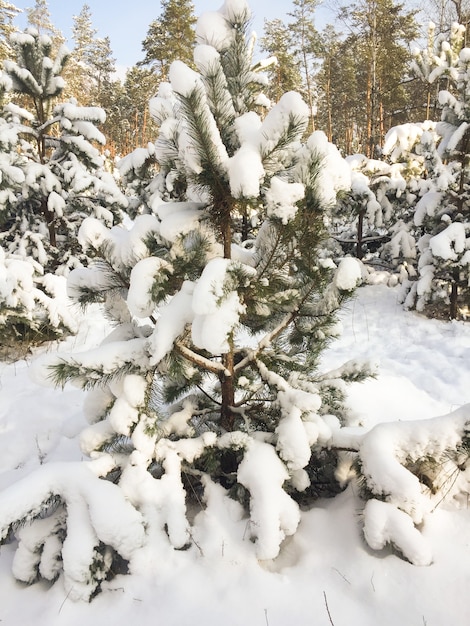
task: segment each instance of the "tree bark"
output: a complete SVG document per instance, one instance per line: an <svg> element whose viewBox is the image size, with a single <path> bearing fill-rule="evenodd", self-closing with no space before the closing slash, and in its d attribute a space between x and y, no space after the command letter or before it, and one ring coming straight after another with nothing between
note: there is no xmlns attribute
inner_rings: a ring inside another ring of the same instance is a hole
<svg viewBox="0 0 470 626"><path fill-rule="evenodd" d="M56 232L54 220L55 218L55 214L49 210L47 203L47 198L43 198L41 201L41 211L44 217L48 229L49 237L49 241L52 247L57 247Z"/></svg>
<svg viewBox="0 0 470 626"><path fill-rule="evenodd" d="M456 319L458 314L458 285L456 280L451 281L450 305L450 319Z"/></svg>
<svg viewBox="0 0 470 626"><path fill-rule="evenodd" d="M356 253L356 257L360 260L364 257L363 244L363 231L364 211L360 211L358 217L357 236Z"/></svg>
<svg viewBox="0 0 470 626"><path fill-rule="evenodd" d="M234 370L234 353L233 336L229 337L229 353L222 355L222 361L225 371L219 374L219 378L221 386L222 403L221 410L221 424L224 429L232 432L234 424L234 418L233 407L235 403ZM224 207L222 227L222 233L224 253L224 259L231 259L232 232L231 217L231 204Z"/></svg>
<svg viewBox="0 0 470 626"><path fill-rule="evenodd" d="M230 340L230 350L227 354L223 355L222 362L225 368L226 372L221 372L219 376L221 387L222 402L221 409L221 425L226 431L231 432L234 427L234 420L235 416L233 410L235 403L234 369L234 359L233 342ZM229 371L231 375L227 375Z"/></svg>

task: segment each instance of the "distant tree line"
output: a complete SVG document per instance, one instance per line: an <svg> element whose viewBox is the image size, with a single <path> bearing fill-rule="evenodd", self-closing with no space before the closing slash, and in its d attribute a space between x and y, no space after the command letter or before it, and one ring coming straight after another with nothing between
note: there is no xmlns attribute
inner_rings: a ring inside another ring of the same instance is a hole
<svg viewBox="0 0 470 626"><path fill-rule="evenodd" d="M438 33L447 34L452 21L465 25L470 17L470 0L431 0L420 13L397 0L356 0L351 3L339 0L330 4L336 13L335 22L319 30L315 24L316 11L321 2L317 0L292 0L292 7L285 22L280 19L265 20L264 33L259 42L261 53L274 61L267 69L269 80L267 94L274 104L285 91L296 90L302 94L312 113L310 130L320 129L346 154L361 152L370 158L378 155L387 131L395 125L430 118L437 120L442 112L436 97L440 87L421 81L410 73L414 43L426 34L419 30L425 19L433 19ZM148 114L148 101L157 92L160 82L167 81L170 64L177 58L192 65L196 18L191 0L162 0L160 14L151 23L142 44L142 60L128 70L123 80L116 77L116 63L108 36L100 37L93 25L92 11L87 3L73 19L73 46L64 74L67 85L66 95L74 98L83 106L100 106L106 111L107 119L102 129L107 139L107 148L112 156L126 154L137 147L144 146L155 137L156 129ZM52 23L47 0L36 0L33 8L27 10L28 23L40 32L51 36L57 48L66 39ZM12 3L0 0L0 61L12 55L7 38L14 29L13 20L19 10Z"/></svg>

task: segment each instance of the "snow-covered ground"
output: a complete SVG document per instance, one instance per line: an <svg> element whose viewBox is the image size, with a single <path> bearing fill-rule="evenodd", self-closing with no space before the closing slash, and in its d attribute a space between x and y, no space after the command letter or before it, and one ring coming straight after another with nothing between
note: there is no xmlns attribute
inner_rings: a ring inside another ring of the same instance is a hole
<svg viewBox="0 0 470 626"><path fill-rule="evenodd" d="M32 626L122 624L181 626L197 623L207 626L378 626L467 626L470 622L468 591L470 580L470 509L442 505L426 518L421 532L429 541L435 558L429 567L416 567L399 558L388 549L377 553L367 548L362 536L361 513L363 505L352 486L336 498L318 502L312 510L303 513L299 531L286 541L277 560L260 563L255 558L245 520L239 518L237 509L215 502L226 518L224 537L208 512L197 515L194 527L195 544L188 550L155 554L149 562L148 577L117 576L91 604L72 602L60 579L51 589L43 583L27 587L16 582L10 572L15 548L13 543L0 549L0 626ZM359 288L356 298L349 303L342 315L343 333L324 356L324 367L330 369L354 357L370 358L379 365L379 378L350 387L350 402L359 419L368 426L385 421L420 419L445 414L470 401L470 324L462 322L440 322L401 310L396 290L378 285ZM63 392L35 384L33 358L11 364L0 363L0 490L8 486L43 463L81 459L77 436L86 423L82 415L83 392L68 386ZM59 347L68 350L97 345L106 335L106 326L96 309L83 321L79 335Z"/></svg>

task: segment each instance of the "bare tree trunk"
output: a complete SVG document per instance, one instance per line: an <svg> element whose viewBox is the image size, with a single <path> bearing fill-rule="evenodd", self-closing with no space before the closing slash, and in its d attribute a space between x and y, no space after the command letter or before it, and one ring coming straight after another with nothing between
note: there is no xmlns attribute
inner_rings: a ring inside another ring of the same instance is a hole
<svg viewBox="0 0 470 626"><path fill-rule="evenodd" d="M143 116L142 135L142 146L145 146L147 143L146 139L147 125L147 107L145 107Z"/></svg>
<svg viewBox="0 0 470 626"><path fill-rule="evenodd" d="M332 120L332 115L331 92L331 57L328 60L328 69L326 87L326 93L327 115L327 133L328 139L331 143L333 137Z"/></svg>
<svg viewBox="0 0 470 626"><path fill-rule="evenodd" d="M383 104L383 103L384 102L380 101L379 108L379 114L380 134L380 143L382 146L385 135L384 109Z"/></svg>
<svg viewBox="0 0 470 626"><path fill-rule="evenodd" d="M368 158L372 158L372 147L373 143L372 130L372 88L371 77L369 73L367 82L366 101L366 142L367 140L366 148L366 155Z"/></svg>
<svg viewBox="0 0 470 626"><path fill-rule="evenodd" d="M450 315L450 319L456 319L458 314L458 284L456 278L451 282L450 305L450 309L449 311Z"/></svg>

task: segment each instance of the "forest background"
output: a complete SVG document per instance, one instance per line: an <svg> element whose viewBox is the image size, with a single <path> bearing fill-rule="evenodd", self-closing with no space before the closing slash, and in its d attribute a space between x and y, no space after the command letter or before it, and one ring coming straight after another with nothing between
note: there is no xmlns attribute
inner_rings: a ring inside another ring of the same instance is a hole
<svg viewBox="0 0 470 626"><path fill-rule="evenodd" d="M259 59L275 56L278 64L269 68L270 82L269 97L276 102L285 91L295 90L301 93L313 112L312 123L315 129L321 129L345 154L362 153L369 157L376 156L388 129L399 124L440 118L441 108L436 97L442 85L425 84L409 73L414 48L426 41L430 19L436 26L436 33L447 35L454 20L466 26L470 13L470 3L466 0L408 0L402 3L391 0L359 0L352 2L337 0L294 0L290 5L271 3L268 12L253 5L253 27L258 35ZM0 62L11 54L8 39L11 30L33 26L43 33L52 35L57 46L65 41L72 54L65 72L67 96L76 98L81 106L101 106L108 116L102 130L107 139L107 148L113 156L124 155L154 139L156 130L148 116L148 101L156 92L160 83L168 79L168 69L173 60L180 59L191 64L195 38L194 28L199 7L188 0L164 0L154 7L155 14L141 40L129 32L128 21L122 16L110 22L109 15L99 31L95 24L95 8L85 3L66 26L63 17L53 15L48 0L36 0L35 5L27 9L28 2L0 2ZM113 30L120 25L113 43L105 28ZM138 29L137 15L132 16L132 30ZM135 63L129 64L129 54L136 57ZM98 6L96 12L103 22ZM61 31L55 20L61 21Z"/></svg>

